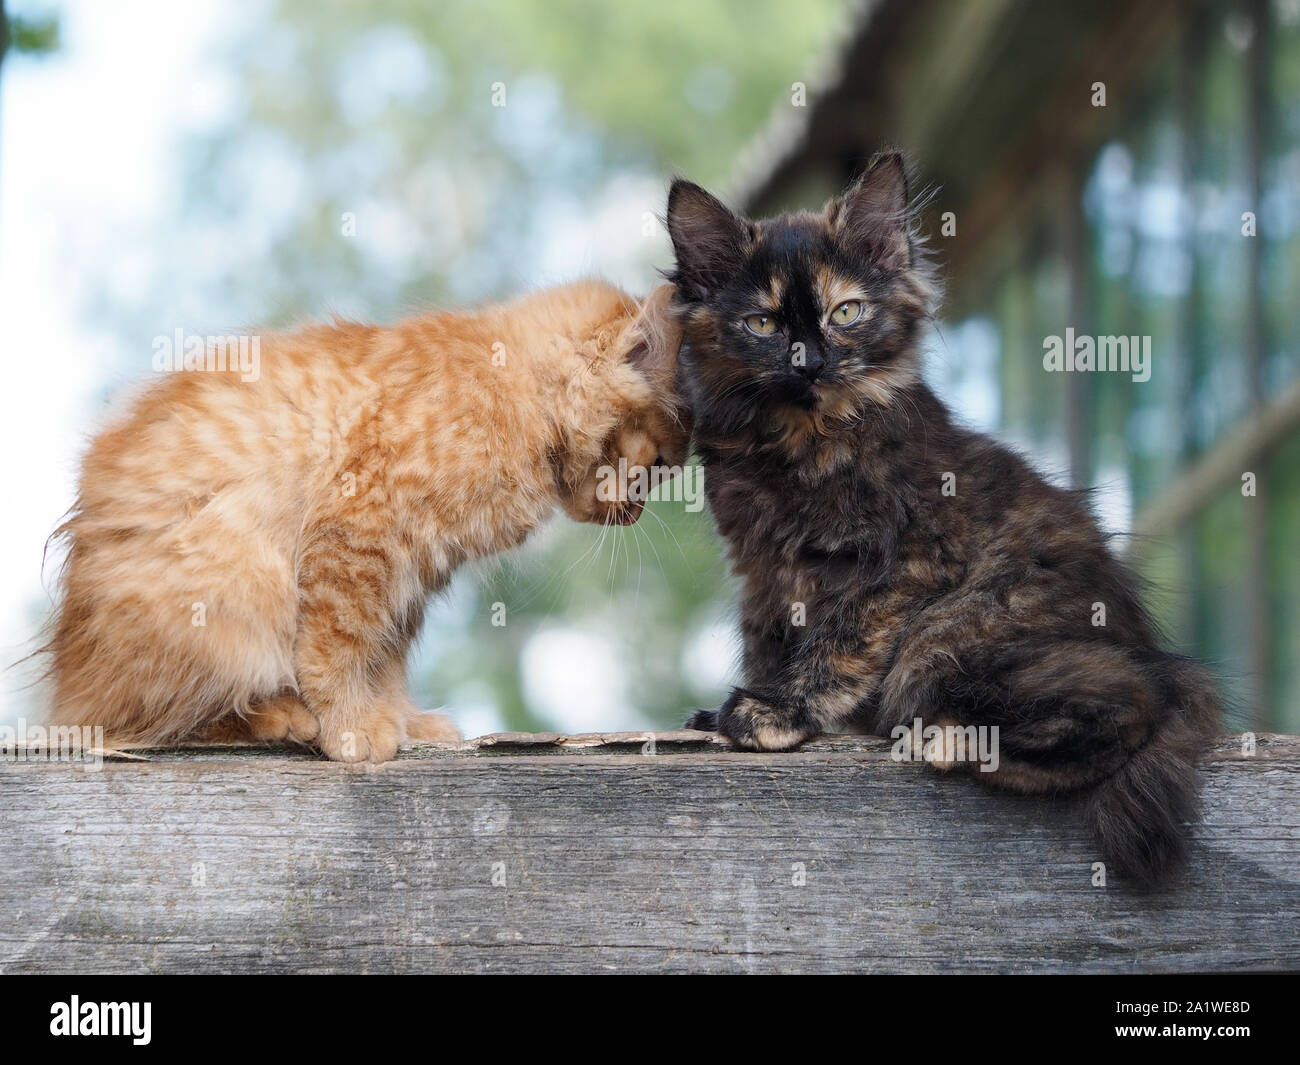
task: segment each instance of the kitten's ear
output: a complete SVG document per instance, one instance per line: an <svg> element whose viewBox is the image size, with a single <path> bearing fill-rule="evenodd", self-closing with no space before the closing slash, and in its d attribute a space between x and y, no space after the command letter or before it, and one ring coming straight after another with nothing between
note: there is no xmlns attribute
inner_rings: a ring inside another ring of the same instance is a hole
<svg viewBox="0 0 1300 1065"><path fill-rule="evenodd" d="M828 211L832 226L843 239L882 270L891 271L907 268L910 264L908 224L908 180L903 156L899 152L891 151L876 155L853 185L829 205Z"/></svg>
<svg viewBox="0 0 1300 1065"><path fill-rule="evenodd" d="M670 189L667 208L667 224L677 260L677 270L674 278L689 298L703 298L721 286L741 267L747 234L746 223L703 188L683 179L676 179Z"/></svg>
<svg viewBox="0 0 1300 1065"><path fill-rule="evenodd" d="M661 284L654 289L642 303L633 325L633 336L625 358L649 377L662 377L670 381L675 373L676 362L683 336L681 326L672 304L674 289L673 284Z"/></svg>

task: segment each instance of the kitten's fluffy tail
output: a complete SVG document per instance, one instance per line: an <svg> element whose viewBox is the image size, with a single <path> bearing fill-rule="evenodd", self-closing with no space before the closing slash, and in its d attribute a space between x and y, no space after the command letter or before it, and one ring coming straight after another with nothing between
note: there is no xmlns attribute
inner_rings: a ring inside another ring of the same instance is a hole
<svg viewBox="0 0 1300 1065"><path fill-rule="evenodd" d="M1119 771L1101 783L1088 799L1087 820L1106 861L1124 875L1150 887L1184 864L1189 846L1189 825L1199 814L1199 783L1195 762L1220 728L1222 710L1213 679L1198 663L1169 655L1165 663L1166 687L1172 704L1170 717L1146 745L1137 751Z"/></svg>

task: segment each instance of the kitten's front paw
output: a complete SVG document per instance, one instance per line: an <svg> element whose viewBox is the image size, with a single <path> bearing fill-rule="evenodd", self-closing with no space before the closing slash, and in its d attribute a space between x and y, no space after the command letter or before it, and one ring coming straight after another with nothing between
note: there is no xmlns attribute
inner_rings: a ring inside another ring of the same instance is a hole
<svg viewBox="0 0 1300 1065"><path fill-rule="evenodd" d="M775 707L745 691L737 689L722 706L717 715L717 729L735 745L753 750L790 750L821 731L810 722L802 711Z"/></svg>
<svg viewBox="0 0 1300 1065"><path fill-rule="evenodd" d="M376 763L392 760L405 735L404 715L399 709L380 703L369 710L337 720L332 716L323 718L316 745L322 753L332 760L351 763L362 762Z"/></svg>
<svg viewBox="0 0 1300 1065"><path fill-rule="evenodd" d="M696 710L687 720L683 726L684 729L714 732L718 730L718 710Z"/></svg>

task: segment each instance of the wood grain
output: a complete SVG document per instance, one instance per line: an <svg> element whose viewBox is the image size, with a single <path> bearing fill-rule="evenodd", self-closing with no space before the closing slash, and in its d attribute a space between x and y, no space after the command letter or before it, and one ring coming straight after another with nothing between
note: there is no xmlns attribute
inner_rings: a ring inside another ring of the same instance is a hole
<svg viewBox="0 0 1300 1065"><path fill-rule="evenodd" d="M9 973L526 971L891 972L1103 972L1300 969L1300 737L1262 735L1252 757L1229 737L1204 762L1206 808L1191 867L1178 884L1144 895L1117 880L1093 887L1094 854L1073 799L1030 799L994 793L969 780L890 760L888 741L861 737L824 737L793 754L736 753L706 734L652 734L489 737L453 748L411 750L381 767L344 766L282 751L225 748L143 753L146 761L106 763L97 773L73 764L0 763L0 969Z"/></svg>

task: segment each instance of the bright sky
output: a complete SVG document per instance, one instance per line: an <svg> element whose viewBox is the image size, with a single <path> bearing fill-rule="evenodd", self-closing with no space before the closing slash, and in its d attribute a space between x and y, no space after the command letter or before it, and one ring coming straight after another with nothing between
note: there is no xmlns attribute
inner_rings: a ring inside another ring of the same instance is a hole
<svg viewBox="0 0 1300 1065"><path fill-rule="evenodd" d="M132 237L149 224L167 198L178 165L172 155L176 132L210 116L217 94L203 91L204 79L192 79L199 91L188 95L174 91L184 72L190 80L212 43L213 28L229 22L230 5L208 0L177 4L150 0L69 0L61 5L63 49L48 59L9 56L0 73L0 345L5 377L0 393L0 453L11 456L6 476L9 505L0 528L0 655L5 666L27 653L45 598L38 569L45 540L72 502L77 457L102 408L102 394L117 369L133 361L106 329L99 333L84 320L89 283L99 271L131 270ZM20 690L31 670L6 668L0 688L0 721L14 718L31 706L32 693ZM17 14L33 4L11 4ZM219 85L218 71L206 84Z"/></svg>

